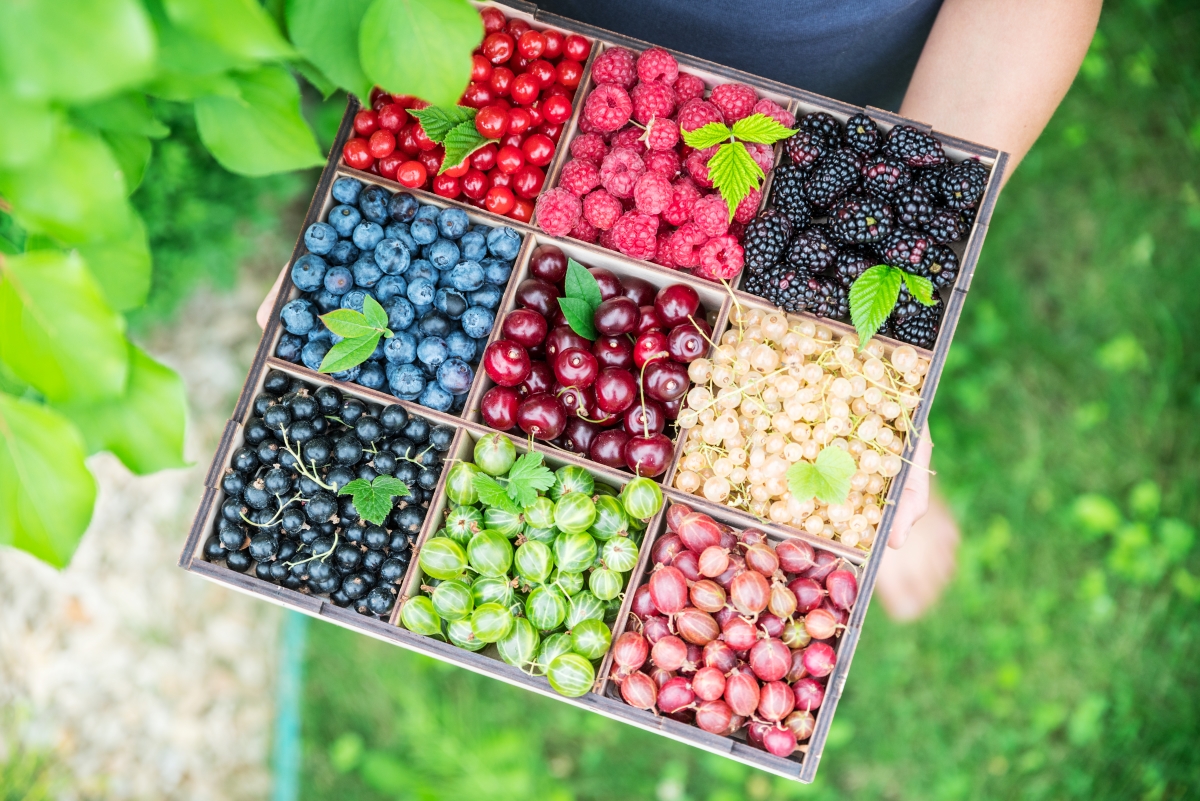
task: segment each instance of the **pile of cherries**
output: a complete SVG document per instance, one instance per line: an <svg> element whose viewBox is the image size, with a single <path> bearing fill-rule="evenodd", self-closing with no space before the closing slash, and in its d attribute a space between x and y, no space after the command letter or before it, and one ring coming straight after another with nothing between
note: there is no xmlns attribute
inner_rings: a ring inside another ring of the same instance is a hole
<svg viewBox="0 0 1200 801"><path fill-rule="evenodd" d="M789 757L815 730L814 712L824 702L825 683L836 662L834 644L858 595L857 575L837 556L797 540L785 540L773 545L763 532L751 528L738 532L680 503L666 512L667 533L652 546L653 571L634 595L631 609L637 628L624 632L613 645L614 678L626 703L641 709L657 711L711 733L730 736L744 728L749 742L779 757Z"/></svg>
<svg viewBox="0 0 1200 801"><path fill-rule="evenodd" d="M465 201L494 213L528 223L545 181L545 171L572 110L572 103L593 43L583 36L551 30L534 30L525 20L508 18L494 6L479 9L486 35L474 54L471 81L458 103L477 110L475 126L485 138L499 140L476 151L462 163L438 175L444 156L444 146L430 140L418 122L406 110L428 105L414 97L390 95L377 88L371 94L371 108L358 112L354 121L355 135L346 142L342 156L349 167L376 173L411 188L428 189L441 196Z"/></svg>
<svg viewBox="0 0 1200 801"><path fill-rule="evenodd" d="M611 467L626 468L642 476L657 476L666 470L673 454L672 441L663 431L677 416L690 384L686 364L706 354L711 331L695 289L679 283L657 289L644 279L628 276L620 278L604 268L588 268L598 283L602 300L592 316L598 338L593 342L571 329L559 305L567 272L567 257L557 246L541 244L530 256L530 275L516 288L517 307L503 319L501 337L486 348L481 363L495 385L481 399L481 413L486 424L501 431L517 430Z"/></svg>

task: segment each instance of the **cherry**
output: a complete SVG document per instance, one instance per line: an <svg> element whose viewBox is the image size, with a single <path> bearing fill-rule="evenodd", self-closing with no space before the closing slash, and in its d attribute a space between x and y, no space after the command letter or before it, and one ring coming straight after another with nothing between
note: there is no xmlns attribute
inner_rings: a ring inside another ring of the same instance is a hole
<svg viewBox="0 0 1200 801"><path fill-rule="evenodd" d="M488 186L486 175L481 171L471 166L466 172L461 180L462 190L465 195L474 201L482 200L487 192ZM465 163L469 163L469 158Z"/></svg>
<svg viewBox="0 0 1200 801"><path fill-rule="evenodd" d="M565 37L563 33L557 31L552 29L549 29L541 32L545 39L545 48L542 55L546 58L552 60L558 59L562 55Z"/></svg>
<svg viewBox="0 0 1200 801"><path fill-rule="evenodd" d="M504 215L509 213L515 204L515 197L512 191L508 188L504 186L494 185L487 192L484 199L485 208L490 212L499 215Z"/></svg>
<svg viewBox="0 0 1200 801"><path fill-rule="evenodd" d="M379 119L377 113L371 110L362 110L357 113L354 118L353 125L355 131L359 136L368 137L379 129Z"/></svg>
<svg viewBox="0 0 1200 801"><path fill-rule="evenodd" d="M608 367L600 371L595 381L595 393L596 405L599 410L607 414L618 414L629 408L636 401L638 386L636 380L628 370L618 368Z"/></svg>
<svg viewBox="0 0 1200 801"><path fill-rule="evenodd" d="M538 278L528 278L519 285L516 292L516 301L521 308L531 309L546 317L550 316L552 312L558 310L558 299L561 295L559 289L552 284Z"/></svg>
<svg viewBox="0 0 1200 801"><path fill-rule="evenodd" d="M380 107L378 112L380 128L388 130L395 133L401 130L413 120L403 107L395 103L389 103Z"/></svg>
<svg viewBox="0 0 1200 801"><path fill-rule="evenodd" d="M556 383L552 392L563 404L568 414L568 418L579 417L589 417L590 399L586 389L573 386L566 386Z"/></svg>
<svg viewBox="0 0 1200 801"><path fill-rule="evenodd" d="M565 59L560 61L556 68L559 83L568 88L573 89L577 88L582 79L583 71L582 64L573 60Z"/></svg>
<svg viewBox="0 0 1200 801"><path fill-rule="evenodd" d="M415 122L408 125L404 126L397 136L398 148L405 153L409 155L415 155L422 151L415 137L415 132L420 124Z"/></svg>
<svg viewBox="0 0 1200 801"><path fill-rule="evenodd" d="M493 71L487 85L496 97L503 97L509 95L515 78L515 74L511 69L504 67L496 67Z"/></svg>
<svg viewBox="0 0 1200 801"><path fill-rule="evenodd" d="M525 162L524 154L521 149L510 144L502 146L497 153L497 168L504 173L511 175L515 173Z"/></svg>
<svg viewBox="0 0 1200 801"><path fill-rule="evenodd" d="M638 306L628 298L619 296L610 298L601 302L595 311L593 321L597 331L606 336L615 336L631 332L636 329L639 316Z"/></svg>
<svg viewBox="0 0 1200 801"><path fill-rule="evenodd" d="M531 164L525 164L513 175L512 188L517 196L528 199L535 198L543 188L545 181L545 174L543 170Z"/></svg>
<svg viewBox="0 0 1200 801"><path fill-rule="evenodd" d="M507 33L501 32L496 32L487 35L483 41L481 47L482 54L494 64L500 64L506 62L512 57L515 47L515 43L513 37Z"/></svg>
<svg viewBox="0 0 1200 801"><path fill-rule="evenodd" d="M517 42L518 52L525 58L535 59L542 56L546 48L546 37L541 33L533 30L529 30L521 34Z"/></svg>
<svg viewBox="0 0 1200 801"><path fill-rule="evenodd" d="M686 323L675 326L667 337L667 348L672 358L679 362L690 363L704 354L707 348L707 343L701 335L696 326L690 323Z"/></svg>
<svg viewBox="0 0 1200 801"><path fill-rule="evenodd" d="M564 280L567 268L567 258L561 249L553 245L543 244L535 248L530 259L530 273L535 277L553 284L559 284Z"/></svg>
<svg viewBox="0 0 1200 801"><path fill-rule="evenodd" d="M541 109L546 121L554 125L559 125L566 122L570 118L572 111L571 100L565 96L556 94L545 98L541 104Z"/></svg>
<svg viewBox="0 0 1200 801"><path fill-rule="evenodd" d="M567 421L566 411L561 401L547 393L538 393L526 397L518 408L516 418L518 424L522 430L538 439L553 440L561 434Z"/></svg>
<svg viewBox="0 0 1200 801"><path fill-rule="evenodd" d="M349 167L360 170L365 170L373 164L374 158L368 149L367 140L359 138L353 138L346 141L343 150L343 158Z"/></svg>
<svg viewBox="0 0 1200 801"><path fill-rule="evenodd" d="M637 329L637 333L640 335L650 331L662 331L662 325L653 306L651 305L642 305L639 309L639 317Z"/></svg>
<svg viewBox="0 0 1200 801"><path fill-rule="evenodd" d="M419 188L425 184L427 177L427 171L425 166L419 161L410 160L403 163L398 167L395 180L399 183L410 188Z"/></svg>
<svg viewBox="0 0 1200 801"><path fill-rule="evenodd" d="M563 386L588 387L595 382L598 372L598 365L595 358L588 349L573 347L561 351L554 359L552 366L556 377Z"/></svg>
<svg viewBox="0 0 1200 801"><path fill-rule="evenodd" d="M552 389L555 379L552 369L546 361L536 361L531 364L530 374L518 389L524 396L548 392Z"/></svg>
<svg viewBox="0 0 1200 801"><path fill-rule="evenodd" d="M566 350L574 348L582 350L589 350L592 345L589 341L575 332L568 325L559 325L552 329L546 339L545 343L547 359L553 361Z"/></svg>
<svg viewBox="0 0 1200 801"><path fill-rule="evenodd" d="M564 449L576 453L586 456L600 431L599 427L595 424L577 417L572 417L567 420L562 434Z"/></svg>
<svg viewBox="0 0 1200 801"><path fill-rule="evenodd" d="M633 348L633 358L635 366L640 369L650 362L669 358L668 343L666 335L657 330L651 330L639 336Z"/></svg>
<svg viewBox="0 0 1200 801"><path fill-rule="evenodd" d="M459 179L446 173L435 176L432 182L432 188L434 193L440 196L452 199L457 197L461 192L461 188ZM380 164L382 168L383 161L381 160Z"/></svg>
<svg viewBox="0 0 1200 801"><path fill-rule="evenodd" d="M511 218L528 224L532 219L534 210L534 204L531 199L517 198L512 209L507 215Z"/></svg>
<svg viewBox="0 0 1200 801"><path fill-rule="evenodd" d="M559 310L553 314L549 320L552 327L564 326L570 326L560 306Z"/></svg>
<svg viewBox="0 0 1200 801"><path fill-rule="evenodd" d="M417 154L417 161L421 163L425 168L427 175L435 175L439 172L444 156L444 152L439 145L436 150L422 151Z"/></svg>
<svg viewBox="0 0 1200 801"><path fill-rule="evenodd" d="M673 420L677 418L682 407L683 397L664 402L662 404L666 418L669 420Z"/></svg>
<svg viewBox="0 0 1200 801"><path fill-rule="evenodd" d="M472 71L470 80L474 82L487 82L493 71L493 65L488 59L479 54L472 55Z"/></svg>
<svg viewBox="0 0 1200 801"><path fill-rule="evenodd" d="M625 411L623 420L624 430L632 436L646 436L650 434L661 433L665 426L665 416L662 405L652 400L648 400L643 403L638 403L631 406Z"/></svg>
<svg viewBox="0 0 1200 801"><path fill-rule="evenodd" d="M494 168L487 173L488 179L492 187L500 187L507 188L511 186L512 175L504 172L497 168Z"/></svg>
<svg viewBox="0 0 1200 801"><path fill-rule="evenodd" d="M624 450L629 437L625 432L619 429L611 429L598 434L593 441L588 453L589 457L594 461L610 467L621 468L625 466Z"/></svg>
<svg viewBox="0 0 1200 801"><path fill-rule="evenodd" d="M496 160L496 156L498 149L495 144L488 144L473 153L470 158L471 166L485 173L495 167Z"/></svg>
<svg viewBox="0 0 1200 801"><path fill-rule="evenodd" d="M470 168L470 167L465 158L460 164L447 168L443 171L445 175L448 175L455 178L460 178L466 175Z"/></svg>
<svg viewBox="0 0 1200 801"><path fill-rule="evenodd" d="M658 433L647 437L642 436L630 437L624 448L624 457L626 466L640 476L657 476L665 471L673 454L671 442L665 435Z"/></svg>
<svg viewBox="0 0 1200 801"><path fill-rule="evenodd" d="M501 386L512 387L522 383L530 376L531 362L525 349L515 341L502 339L489 344L484 353L482 361L485 370L491 379Z"/></svg>
<svg viewBox="0 0 1200 801"><path fill-rule="evenodd" d="M591 49L591 42L582 36L575 34L571 34L566 37L563 48L564 54L569 58L575 61L582 62L586 61Z"/></svg>
<svg viewBox="0 0 1200 801"><path fill-rule="evenodd" d="M524 106L530 105L537 100L542 88L537 77L527 71L516 76L510 87L510 93L514 101Z"/></svg>
<svg viewBox="0 0 1200 801"><path fill-rule="evenodd" d="M420 150L425 151L431 151L442 146L438 143L429 138L422 126L419 124L414 127L413 133L413 137Z"/></svg>
<svg viewBox="0 0 1200 801"><path fill-rule="evenodd" d="M520 394L513 388L502 386L494 386L483 395L480 401L480 409L485 423L489 426L498 430L507 431L515 426L517 410L521 401Z"/></svg>
<svg viewBox="0 0 1200 801"><path fill-rule="evenodd" d="M473 82L469 83L461 98L461 104L471 108L480 109L494 102L499 95L491 85L496 79L497 70L493 75L489 83L479 83Z"/></svg>
<svg viewBox="0 0 1200 801"><path fill-rule="evenodd" d="M593 275L599 285L602 301L621 295L621 284L617 276L610 271L604 268L589 268L589 272Z"/></svg>
<svg viewBox="0 0 1200 801"><path fill-rule="evenodd" d="M505 135L509 126L509 112L499 105L489 105L479 110L475 117L475 126L480 135L488 139L499 139Z"/></svg>
<svg viewBox="0 0 1200 801"><path fill-rule="evenodd" d="M381 105L392 102L392 96L377 86L371 89L369 96L370 104L372 108L376 108Z"/></svg>
<svg viewBox="0 0 1200 801"><path fill-rule="evenodd" d="M390 155L396 149L396 140L394 134L387 130L376 130L370 137L368 141L368 149L374 158L380 159Z"/></svg>
<svg viewBox="0 0 1200 801"><path fill-rule="evenodd" d="M537 166L546 166L551 161L556 146L549 138L542 134L532 134L522 142L521 148L525 158L530 164Z"/></svg>
<svg viewBox="0 0 1200 801"><path fill-rule="evenodd" d="M660 359L653 362L645 368L643 384L646 394L655 400L666 402L680 398L686 393L689 383L687 368L680 363L664 359Z"/></svg>
<svg viewBox="0 0 1200 801"><path fill-rule="evenodd" d="M505 339L511 340L526 348L533 348L541 344L545 339L548 332L548 326L544 317L536 312L528 309L517 309L508 313L504 320L502 327L502 333Z"/></svg>
<svg viewBox="0 0 1200 801"><path fill-rule="evenodd" d="M498 9L494 7L484 7L480 9L480 14L484 27L485 33L490 34L504 30L507 20L502 12Z"/></svg>
<svg viewBox="0 0 1200 801"><path fill-rule="evenodd" d="M400 165L408 159L407 155L399 152L393 152L391 155L379 160L376 166L381 176L394 180L396 178L396 174Z"/></svg>
<svg viewBox="0 0 1200 801"><path fill-rule="evenodd" d="M699 297L695 290L689 286L681 284L675 284L662 288L656 295L654 305L659 318L664 325L673 327L695 316L699 307Z"/></svg>
<svg viewBox="0 0 1200 801"><path fill-rule="evenodd" d="M633 366L633 348L627 337L602 337L593 342L592 351L601 367L611 367L628 369Z"/></svg>

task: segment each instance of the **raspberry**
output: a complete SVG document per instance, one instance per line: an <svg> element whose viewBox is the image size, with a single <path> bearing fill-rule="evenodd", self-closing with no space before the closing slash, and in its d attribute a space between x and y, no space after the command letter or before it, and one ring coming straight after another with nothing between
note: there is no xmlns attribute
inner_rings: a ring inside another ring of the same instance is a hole
<svg viewBox="0 0 1200 801"><path fill-rule="evenodd" d="M795 116L768 98L762 98L757 101L752 110L755 113L761 113L773 119L788 128L793 128L795 124Z"/></svg>
<svg viewBox="0 0 1200 801"><path fill-rule="evenodd" d="M633 109L632 101L626 91L620 87L612 84L600 84L590 93L584 106L584 116L595 129L601 132L616 131L628 122Z"/></svg>
<svg viewBox="0 0 1200 801"><path fill-rule="evenodd" d="M585 115L580 115L578 123L578 129L581 134L600 133L607 133L599 131Z"/></svg>
<svg viewBox="0 0 1200 801"><path fill-rule="evenodd" d="M679 67L677 61L664 49L655 47L645 51L637 58L636 69L638 78L643 82L654 81L661 81L667 84L672 84L679 76Z"/></svg>
<svg viewBox="0 0 1200 801"><path fill-rule="evenodd" d="M581 218L574 228L569 232L568 236L579 241L591 243L596 241L599 231L585 219Z"/></svg>
<svg viewBox="0 0 1200 801"><path fill-rule="evenodd" d="M707 242L709 237L702 232L695 222L686 222L670 235L669 244L672 260L678 267L692 268L697 266L699 257L698 248Z"/></svg>
<svg viewBox="0 0 1200 801"><path fill-rule="evenodd" d="M700 248L698 256L699 263L696 270L696 275L710 280L731 279L741 271L743 264L743 250L734 237L726 235L712 238Z"/></svg>
<svg viewBox="0 0 1200 801"><path fill-rule="evenodd" d="M710 100L720 111L726 122L730 124L751 114L758 99L754 90L750 87L743 84L731 83L716 86L711 93Z"/></svg>
<svg viewBox="0 0 1200 801"><path fill-rule="evenodd" d="M586 133L575 137L569 146L572 157L591 161L598 165L607 153L608 149L602 137L595 133Z"/></svg>
<svg viewBox="0 0 1200 801"><path fill-rule="evenodd" d="M637 210L649 214L658 215L666 209L674 198L674 189L668 179L655 173L646 172L636 180L633 194Z"/></svg>
<svg viewBox="0 0 1200 801"><path fill-rule="evenodd" d="M734 214L734 221L744 224L750 222L755 216L761 203L762 195L762 191L758 189L753 189L746 196L739 204Z"/></svg>
<svg viewBox="0 0 1200 801"><path fill-rule="evenodd" d="M644 134L640 139L650 150L666 151L674 149L680 140L678 124L669 118L658 117L649 121Z"/></svg>
<svg viewBox="0 0 1200 801"><path fill-rule="evenodd" d="M632 118L641 124L646 124L655 118L669 117L674 110L676 101L674 91L668 84L656 81L643 81L634 87L630 94L633 105Z"/></svg>
<svg viewBox="0 0 1200 801"><path fill-rule="evenodd" d="M603 189L598 189L585 196L582 201L583 217L594 227L602 231L606 231L612 227L624 211L621 202Z"/></svg>
<svg viewBox="0 0 1200 801"><path fill-rule="evenodd" d="M659 221L656 216L636 211L632 211L622 216L610 230L615 249L632 258L641 259L651 259L656 252Z"/></svg>
<svg viewBox="0 0 1200 801"><path fill-rule="evenodd" d="M730 223L727 234L740 242L744 239L744 234L746 225L741 222L735 221Z"/></svg>
<svg viewBox="0 0 1200 801"><path fill-rule="evenodd" d="M702 99L706 89L704 82L697 76L685 73L680 73L677 79L674 81L672 86L676 93L678 101L681 105L691 99Z"/></svg>
<svg viewBox="0 0 1200 801"><path fill-rule="evenodd" d="M612 148L626 148L632 150L640 155L646 152L647 149L645 143L640 140L643 133L641 129L635 126L628 126L613 134L610 138L610 144Z"/></svg>
<svg viewBox="0 0 1200 801"><path fill-rule="evenodd" d="M619 47L612 47L607 49L596 58L592 67L592 77L594 82L598 84L613 84L627 89L633 86L637 78L634 55L630 50Z"/></svg>
<svg viewBox="0 0 1200 801"><path fill-rule="evenodd" d="M631 149L616 147L605 157L600 169L600 180L603 187L616 198L631 198L637 180L645 171L644 163L638 154Z"/></svg>
<svg viewBox="0 0 1200 801"><path fill-rule="evenodd" d="M615 250L614 238L611 227L609 230L602 230L599 235L597 242L600 246L610 250Z"/></svg>
<svg viewBox="0 0 1200 801"><path fill-rule="evenodd" d="M692 219L703 234L713 237L723 236L727 233L730 222L728 207L725 201L719 194L714 193L703 197L696 201L692 209Z"/></svg>
<svg viewBox="0 0 1200 801"><path fill-rule="evenodd" d="M648 171L657 173L673 180L680 172L682 164L678 153L674 150L651 150L642 157Z"/></svg>
<svg viewBox="0 0 1200 801"><path fill-rule="evenodd" d="M770 172L774 165L774 152L772 147L768 145L755 143L746 143L745 147L757 165L763 170L764 174Z"/></svg>
<svg viewBox="0 0 1200 801"><path fill-rule="evenodd" d="M689 132L711 122L725 122L718 107L704 100L695 98L682 104L679 109L676 119L682 132Z"/></svg>
<svg viewBox="0 0 1200 801"><path fill-rule="evenodd" d="M676 265L673 260L672 251L670 243L670 235L666 233L659 233L656 240L656 249L652 262L671 269L675 269Z"/></svg>
<svg viewBox="0 0 1200 801"><path fill-rule="evenodd" d="M568 190L577 196L582 197L597 187L600 182L600 173L596 165L590 161L579 159L572 159L565 164L560 175L559 186Z"/></svg>
<svg viewBox="0 0 1200 801"><path fill-rule="evenodd" d="M687 171L700 187L711 188L713 184L709 177L708 168L708 161L716 153L717 145L708 148L693 151L688 157L686 163Z"/></svg>
<svg viewBox="0 0 1200 801"><path fill-rule="evenodd" d="M664 221L671 225L683 225L689 220L694 206L701 196L699 191L689 179L681 179L673 185L672 199L669 205L662 211L661 215Z"/></svg>
<svg viewBox="0 0 1200 801"><path fill-rule="evenodd" d="M538 225L547 233L554 236L565 236L578 224L581 217L581 203L579 198L566 189L556 188L543 193L536 202L535 217Z"/></svg>

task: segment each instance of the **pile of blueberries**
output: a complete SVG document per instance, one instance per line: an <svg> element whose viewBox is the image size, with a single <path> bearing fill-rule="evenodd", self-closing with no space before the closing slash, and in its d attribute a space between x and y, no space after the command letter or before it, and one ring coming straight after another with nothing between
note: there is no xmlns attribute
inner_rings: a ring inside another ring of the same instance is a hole
<svg viewBox="0 0 1200 801"><path fill-rule="evenodd" d="M354 382L439 411L461 412L522 241L516 230L506 227L472 226L464 210L421 204L413 195L363 183L351 177L340 177L333 183L332 194L339 204L331 209L326 222L312 223L303 236L308 253L294 263L290 276L302 295L284 306L280 318L285 330L275 353L279 358L317 370L329 348L339 340L318 317L340 307L362 311L366 296L371 296L386 310L393 337L381 339L375 352L364 363L332 375L336 380Z"/></svg>
<svg viewBox="0 0 1200 801"><path fill-rule="evenodd" d="M260 579L302 592L327 596L332 603L367 615L388 616L410 561L412 545L422 528L454 431L449 426L434 426L397 405L373 408L328 386L316 389L277 370L265 379L264 392L254 400L252 417L244 427L245 445L234 453L220 484L226 495L213 533L204 544L204 558L243 573L251 570ZM383 473L404 481L412 494L392 499L395 507L381 526L361 520L350 496L336 493L355 478L372 480Z"/></svg>

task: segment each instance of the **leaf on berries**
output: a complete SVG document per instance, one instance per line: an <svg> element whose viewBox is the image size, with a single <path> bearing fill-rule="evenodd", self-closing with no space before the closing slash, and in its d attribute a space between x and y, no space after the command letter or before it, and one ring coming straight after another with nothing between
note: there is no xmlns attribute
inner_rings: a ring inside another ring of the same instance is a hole
<svg viewBox="0 0 1200 801"><path fill-rule="evenodd" d="M602 301L602 295L597 281L588 269L573 259L568 258L567 271L564 284L565 294L567 298L577 298L586 301L593 311Z"/></svg>
<svg viewBox="0 0 1200 801"><path fill-rule="evenodd" d="M326 354L319 368L320 373L337 373L351 368L358 365L367 360L377 347L381 334L377 332L366 336L352 337L346 338L333 345Z"/></svg>
<svg viewBox="0 0 1200 801"><path fill-rule="evenodd" d="M500 509L513 514L519 514L522 510L508 496L503 487L490 476L481 472L475 475L472 482L481 502L487 506Z"/></svg>
<svg viewBox="0 0 1200 801"><path fill-rule="evenodd" d="M445 156L439 170L439 174L461 165L469 156L484 146L499 141L493 139L489 139L480 134L473 121L467 121L461 123L448 132L443 142L445 150Z"/></svg>
<svg viewBox="0 0 1200 801"><path fill-rule="evenodd" d="M370 295L366 295L364 299L364 317L368 323L381 333L386 338L391 338L393 334L388 327L388 316L386 312L376 299Z"/></svg>
<svg viewBox="0 0 1200 801"><path fill-rule="evenodd" d="M871 267L855 280L849 292L849 304L852 321L859 335L861 350L887 319L896 303L902 279L901 270L892 266L880 264Z"/></svg>
<svg viewBox="0 0 1200 801"><path fill-rule="evenodd" d="M936 302L933 296L933 283L926 277L912 274L907 272L903 272L903 280L909 292L917 301L926 306L933 306Z"/></svg>
<svg viewBox="0 0 1200 801"><path fill-rule="evenodd" d="M429 106L422 109L408 109L408 113L417 118L427 137L436 142L442 142L450 130L466 121L472 121L476 115L476 109L456 105L448 107Z"/></svg>
<svg viewBox="0 0 1200 801"><path fill-rule="evenodd" d="M819 453L814 464L802 460L794 464L787 470L786 475L789 490L794 498L801 501L815 498L826 504L840 504L845 502L851 489L851 479L857 469L854 458L844 450L836 446L826 446Z"/></svg>
<svg viewBox="0 0 1200 801"><path fill-rule="evenodd" d="M722 123L712 122L691 131L682 132L682 137L686 145L696 149L704 149L729 140L732 133L728 127Z"/></svg>
<svg viewBox="0 0 1200 801"><path fill-rule="evenodd" d="M548 490L555 482L555 474L544 465L542 454L529 452L518 458L508 473L505 490L508 496L522 508L527 507L536 502L539 491Z"/></svg>
<svg viewBox="0 0 1200 801"><path fill-rule="evenodd" d="M377 326L373 324L364 313L351 309L338 309L319 316L332 333L345 338L353 338L367 336L377 333L382 333ZM367 307L364 300L364 312Z"/></svg>
<svg viewBox="0 0 1200 801"><path fill-rule="evenodd" d="M708 163L709 177L727 204L731 221L739 204L752 190L758 187L765 176L762 170L740 141L721 145Z"/></svg>
<svg viewBox="0 0 1200 801"><path fill-rule="evenodd" d="M584 300L578 298L564 297L559 299L559 305L570 328L579 335L593 341L599 337L594 325L594 309Z"/></svg>
<svg viewBox="0 0 1200 801"><path fill-rule="evenodd" d="M409 489L405 483L391 476L381 475L370 482L360 478L350 482L339 490L338 495L351 495L356 510L361 518L377 525L382 525L393 507L393 498L411 495Z"/></svg>
<svg viewBox="0 0 1200 801"><path fill-rule="evenodd" d="M796 133L796 129L789 129L774 119L762 113L756 113L735 122L732 128L732 133L735 138L743 141L769 145Z"/></svg>

